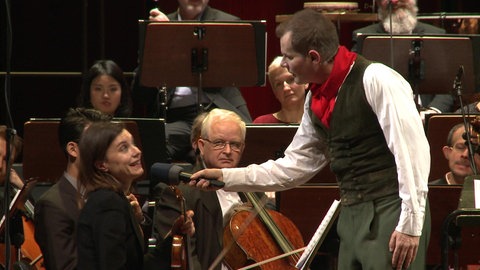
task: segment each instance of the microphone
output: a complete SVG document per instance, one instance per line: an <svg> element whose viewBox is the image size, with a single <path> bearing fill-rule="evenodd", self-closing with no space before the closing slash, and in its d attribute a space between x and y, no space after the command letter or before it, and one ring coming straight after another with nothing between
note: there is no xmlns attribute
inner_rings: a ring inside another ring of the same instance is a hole
<svg viewBox="0 0 480 270"><path fill-rule="evenodd" d="M463 65L460 65L456 75L455 80L456 82L460 82L462 79L464 73L464 69Z"/></svg>
<svg viewBox="0 0 480 270"><path fill-rule="evenodd" d="M155 163L151 166L150 175L151 180L156 182L160 181L172 185L177 185L181 182L189 182L192 174L183 171L183 168L177 165L165 163ZM221 188L224 187L224 182L216 180L210 179L204 179L209 181L212 186Z"/></svg>
<svg viewBox="0 0 480 270"><path fill-rule="evenodd" d="M462 94L462 80L464 72L464 68L463 65L460 65L453 83L453 92L452 90L453 95L459 96L459 98ZM463 105L462 106L463 108Z"/></svg>

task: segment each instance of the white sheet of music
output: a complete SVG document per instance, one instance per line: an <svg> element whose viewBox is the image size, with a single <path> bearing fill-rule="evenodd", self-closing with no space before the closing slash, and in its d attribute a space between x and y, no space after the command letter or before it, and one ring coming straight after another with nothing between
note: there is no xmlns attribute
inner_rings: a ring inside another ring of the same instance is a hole
<svg viewBox="0 0 480 270"><path fill-rule="evenodd" d="M341 202L335 199L326 214L309 243L306 248L302 255L298 261L295 267L298 269L304 269L311 256L312 256L316 246L321 239L328 225L331 221L335 214Z"/></svg>

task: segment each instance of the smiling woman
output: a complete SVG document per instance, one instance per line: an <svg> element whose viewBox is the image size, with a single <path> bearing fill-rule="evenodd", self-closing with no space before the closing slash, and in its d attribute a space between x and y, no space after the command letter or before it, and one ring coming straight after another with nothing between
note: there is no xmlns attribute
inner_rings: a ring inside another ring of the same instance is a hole
<svg viewBox="0 0 480 270"><path fill-rule="evenodd" d="M78 243L78 269L142 269L143 261L143 234L139 224L143 216L135 197L129 193L134 180L143 174L143 170L141 162L141 152L135 144L132 136L120 123L94 123L89 126L82 136L79 146L81 165L79 180L85 189L80 191L78 204L83 205L79 218L77 239Z"/></svg>

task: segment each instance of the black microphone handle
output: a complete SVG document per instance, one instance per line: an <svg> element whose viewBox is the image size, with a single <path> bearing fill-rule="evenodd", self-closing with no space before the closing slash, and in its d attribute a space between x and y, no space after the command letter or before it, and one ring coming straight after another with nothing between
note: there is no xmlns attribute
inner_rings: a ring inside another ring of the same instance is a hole
<svg viewBox="0 0 480 270"><path fill-rule="evenodd" d="M189 182L191 181L190 177L191 179L192 174L184 172L180 172L178 176L180 181L185 182ZM202 178L205 180L209 181L210 185L220 188L224 187L225 183L224 182L212 179L208 179Z"/></svg>

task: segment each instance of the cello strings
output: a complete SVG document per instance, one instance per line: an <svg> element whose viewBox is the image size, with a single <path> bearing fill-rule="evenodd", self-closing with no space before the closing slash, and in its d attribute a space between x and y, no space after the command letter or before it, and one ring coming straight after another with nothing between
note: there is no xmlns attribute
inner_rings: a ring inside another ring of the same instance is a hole
<svg viewBox="0 0 480 270"><path fill-rule="evenodd" d="M257 197L255 193L245 193L245 194L255 207L259 213L260 216L266 226L273 229L269 231L274 239L281 248L282 252L287 253L294 250L294 246L285 236L285 235L277 225L270 214L266 211L265 206L267 202L266 196L261 199ZM301 256L296 253L291 256L296 265Z"/></svg>
<svg viewBox="0 0 480 270"><path fill-rule="evenodd" d="M304 247L279 255L276 256L263 261L259 262L237 269L238 270L245 270L253 268L276 260L281 259L288 256L296 254L297 257L298 255L298 253L303 251L307 248L305 247Z"/></svg>
<svg viewBox="0 0 480 270"><path fill-rule="evenodd" d="M259 262L260 265L280 259L289 256L290 256L296 264L300 258L299 252L305 249L301 248L296 250L295 251L293 246L283 233L278 227L270 215L266 212L265 207L267 202L267 198L258 199L255 194L249 193L245 193L245 195L253 205L251 209L250 213L238 229L235 234L232 233L233 240L226 246L222 250L215 259L208 269L212 270L223 260L226 255L237 241L238 238L244 233L247 228L255 218L259 215L263 218L265 223L268 223L273 226L276 231L276 235L272 236L274 238L276 236L287 245L288 250L282 250L284 253L263 261ZM269 233L275 234L275 232L271 232Z"/></svg>
<svg viewBox="0 0 480 270"><path fill-rule="evenodd" d="M225 246L215 259L208 269L209 270L213 270L223 259L233 246L233 242L234 244L238 238L247 228L253 220L257 217L258 213L256 210L255 210L250 212L250 213L245 220L243 224L242 223L239 229L238 229L236 234L232 234L233 239L234 240L229 243L229 245Z"/></svg>

